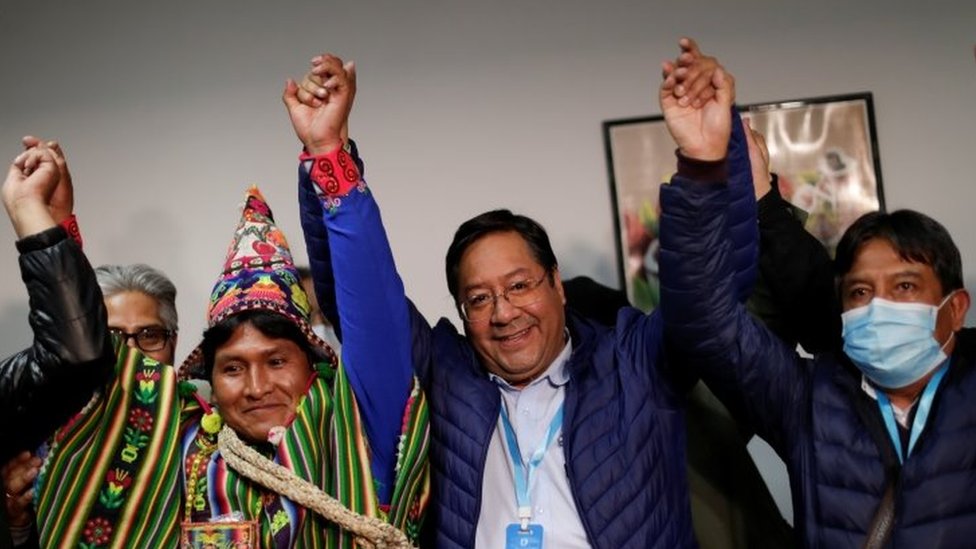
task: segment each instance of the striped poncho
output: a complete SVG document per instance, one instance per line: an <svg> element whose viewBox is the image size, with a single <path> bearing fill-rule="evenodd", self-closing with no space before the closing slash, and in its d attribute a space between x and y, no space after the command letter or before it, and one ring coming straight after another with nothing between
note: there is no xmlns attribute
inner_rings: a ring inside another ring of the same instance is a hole
<svg viewBox="0 0 976 549"><path fill-rule="evenodd" d="M142 355L138 350L120 346L115 378L70 423L58 430L38 480L36 507L42 547L102 547L163 548L180 546L181 524L228 516L255 523L258 540L251 547L354 548L354 536L317 515L252 483L227 466L216 447L215 429L200 426L204 413L192 394L177 379L175 369ZM258 449L299 477L309 481L357 513L386 520L415 540L428 496L429 484L426 456L428 443L426 402L416 386L405 410L393 499L388 510L380 510L372 480L368 449L353 393L340 366L333 376L319 376L311 385L277 447ZM239 547L212 539L212 547Z"/></svg>

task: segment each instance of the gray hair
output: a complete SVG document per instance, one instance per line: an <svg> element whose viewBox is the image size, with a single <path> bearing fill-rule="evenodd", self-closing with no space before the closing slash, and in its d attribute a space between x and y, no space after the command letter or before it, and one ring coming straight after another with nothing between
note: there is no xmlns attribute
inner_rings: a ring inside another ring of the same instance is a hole
<svg viewBox="0 0 976 549"><path fill-rule="evenodd" d="M102 265L95 269L95 274L104 297L108 298L117 294L128 291L135 291L140 292L156 300L159 306L159 314L165 328L175 332L178 328L178 317L175 303L177 290L172 281L163 272L144 264L133 264L129 265Z"/></svg>

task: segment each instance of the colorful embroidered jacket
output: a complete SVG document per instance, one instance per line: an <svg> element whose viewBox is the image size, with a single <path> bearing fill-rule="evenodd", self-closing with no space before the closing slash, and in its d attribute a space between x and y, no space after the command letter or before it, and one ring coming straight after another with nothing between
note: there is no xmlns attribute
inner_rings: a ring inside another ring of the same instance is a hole
<svg viewBox="0 0 976 549"><path fill-rule="evenodd" d="M119 345L115 376L73 421L57 432L37 486L37 517L42 547L178 547L182 521L205 522L228 514L239 520L256 521L260 547L354 548L353 537L317 515L248 481L227 466L216 448L216 435L188 384L178 382L175 369L143 356L139 351ZM371 465L376 451L364 434L368 412L361 416L358 401L386 380L375 375L362 377L356 366L366 359L349 354L349 345L343 345L343 365L336 369L323 367L296 411L296 418L277 445L257 449L301 478L310 481L357 513L384 518L416 539L429 488L427 464L427 406L416 382L391 403L400 407L400 428L394 441L389 506L381 506ZM392 340L399 329L408 330L407 324L397 321L376 331L363 324L343 326L346 337L365 330L377 341ZM196 532L197 539L221 547L239 547L206 529ZM349 289L358 284L340 264L335 266L336 285ZM346 292L339 307L356 307L355 292ZM410 371L411 364L380 365L392 371ZM376 364L362 370L375 374Z"/></svg>

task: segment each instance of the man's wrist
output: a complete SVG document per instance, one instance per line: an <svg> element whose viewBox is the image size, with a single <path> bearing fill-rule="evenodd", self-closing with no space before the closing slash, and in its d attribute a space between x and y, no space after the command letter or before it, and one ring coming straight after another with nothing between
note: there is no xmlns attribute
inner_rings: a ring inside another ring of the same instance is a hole
<svg viewBox="0 0 976 549"><path fill-rule="evenodd" d="M23 201L8 209L9 216L18 239L22 239L44 231L52 227L57 226L50 214L46 205L39 202L27 201Z"/></svg>
<svg viewBox="0 0 976 549"><path fill-rule="evenodd" d="M310 154L314 156L320 156L329 154L340 149L344 148L345 143L342 139L335 141L329 141L321 143L305 143L305 150Z"/></svg>
<svg viewBox="0 0 976 549"><path fill-rule="evenodd" d="M705 162L713 162L723 160L725 159L727 152L727 147L713 150L701 149L687 149L679 146L678 152L683 156L688 159Z"/></svg>

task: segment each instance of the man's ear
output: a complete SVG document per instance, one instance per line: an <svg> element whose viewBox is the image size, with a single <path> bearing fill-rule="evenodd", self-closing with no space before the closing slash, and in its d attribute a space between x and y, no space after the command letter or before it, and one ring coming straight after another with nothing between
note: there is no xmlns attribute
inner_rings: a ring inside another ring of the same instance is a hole
<svg viewBox="0 0 976 549"><path fill-rule="evenodd" d="M552 282L556 291L559 295L563 306L567 303L561 277L559 270L557 265L553 270L550 276L552 277Z"/></svg>
<svg viewBox="0 0 976 549"><path fill-rule="evenodd" d="M951 311L952 317L952 329L954 332L962 329L971 301L970 295L966 289L963 288L956 291L952 296L947 304Z"/></svg>

